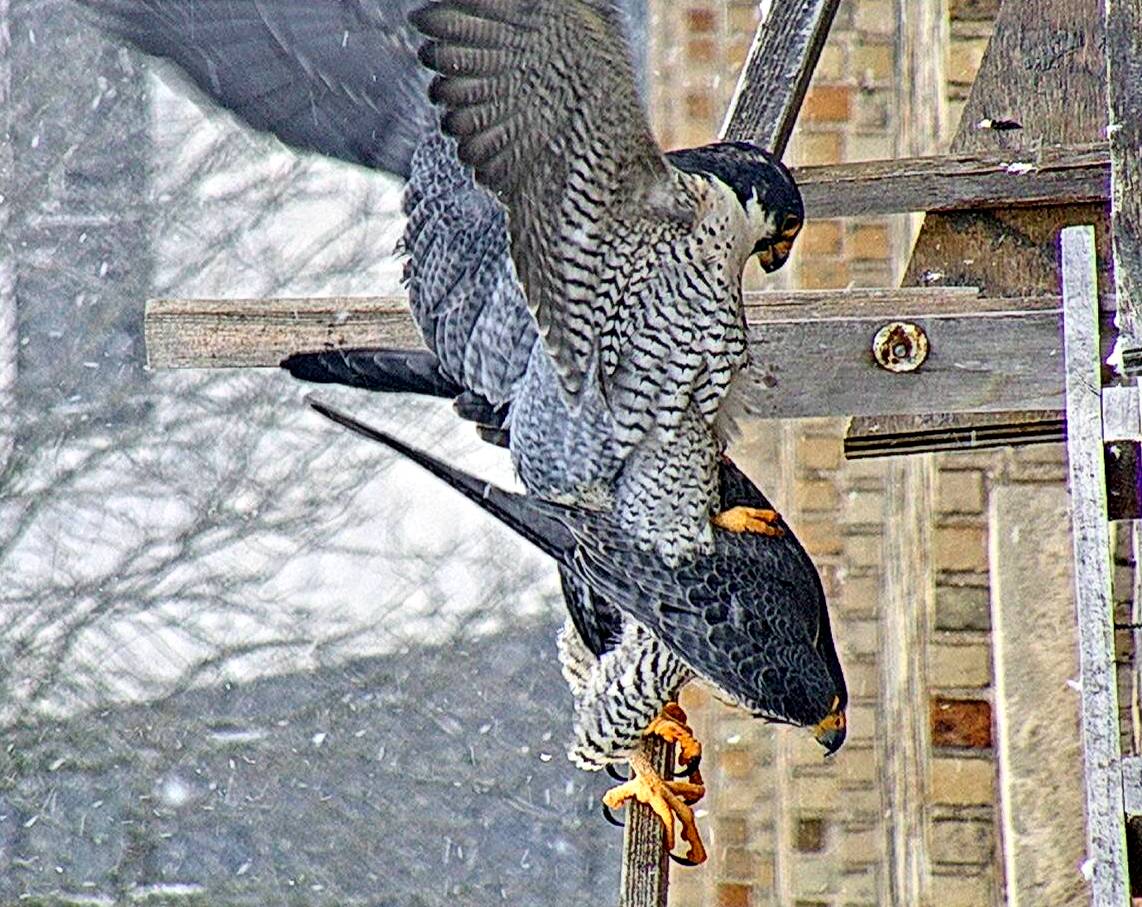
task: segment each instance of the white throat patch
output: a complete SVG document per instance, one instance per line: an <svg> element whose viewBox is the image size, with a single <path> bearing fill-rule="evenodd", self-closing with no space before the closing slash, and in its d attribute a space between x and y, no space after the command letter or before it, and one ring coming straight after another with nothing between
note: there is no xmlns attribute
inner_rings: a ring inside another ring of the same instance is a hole
<svg viewBox="0 0 1142 907"><path fill-rule="evenodd" d="M776 212L766 210L762 204L755 186L754 192L745 207L746 217L749 227L749 231L753 242L764 239L771 239L775 237L777 228L776 219Z"/></svg>

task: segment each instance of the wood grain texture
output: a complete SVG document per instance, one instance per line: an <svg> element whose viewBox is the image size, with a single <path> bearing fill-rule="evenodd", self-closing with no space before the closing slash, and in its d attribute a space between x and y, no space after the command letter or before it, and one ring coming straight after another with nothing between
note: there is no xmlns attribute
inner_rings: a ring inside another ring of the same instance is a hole
<svg viewBox="0 0 1142 907"><path fill-rule="evenodd" d="M1086 788L1087 859L1090 865L1093 904L1127 904L1125 824L1120 755L1110 572L1110 551L1103 458L1097 283L1094 254L1095 234L1090 226L1064 230L1061 240L1066 388L1067 442L1079 645L1083 748Z"/></svg>
<svg viewBox="0 0 1142 907"><path fill-rule="evenodd" d="M146 302L144 324L148 363L153 368L275 367L288 353L354 347L421 347L421 339L403 296L375 297L280 299L153 299ZM905 302L908 308L951 305L953 311L972 310L977 291L970 288L908 290L902 296L894 291L877 290L746 293L747 317L770 320L826 313L882 313Z"/></svg>
<svg viewBox="0 0 1142 907"><path fill-rule="evenodd" d="M911 315L903 308L898 319L918 324L928 337L931 352L922 366L912 373L890 373L873 364L870 341L884 321L879 318L826 318L751 326L751 362L743 392L752 414L765 418L801 418L819 416L981 412L1060 408L1063 401L1060 310L1037 303L1032 307L972 315L938 314Z"/></svg>
<svg viewBox="0 0 1142 907"><path fill-rule="evenodd" d="M779 157L783 155L819 56L827 37L840 0L784 0L773 4L767 18L760 24L746 62L742 70L721 134L723 139L750 141L769 149Z"/></svg>
<svg viewBox="0 0 1142 907"><path fill-rule="evenodd" d="M669 859L666 847L664 826L649 806L632 801L626 808L627 812L624 834L619 907L666 907L668 900L669 874ZM654 735L644 738L642 746L653 767L665 778L669 778L674 759L674 745Z"/></svg>
<svg viewBox="0 0 1142 907"><path fill-rule="evenodd" d="M1106 19L1107 73L1112 181L1112 206L1111 213L1114 261L1120 314L1119 325L1124 334L1124 345L1135 348L1142 346L1142 0L1106 0Z"/></svg>
<svg viewBox="0 0 1142 907"><path fill-rule="evenodd" d="M943 410L984 411L1061 408L1063 400L1060 299L1056 296L1003 299L978 298L971 289L912 290L747 294L752 364L746 373L743 398L757 415L767 418L929 413ZM369 299L261 300L153 300L148 303L145 329L150 367L274 367L289 353L351 347L417 348L421 343L407 308L399 297ZM895 374L874 365L870 341L886 320L914 321L926 332L932 352L916 372ZM1107 313L1107 344L1113 338Z"/></svg>
<svg viewBox="0 0 1142 907"><path fill-rule="evenodd" d="M1098 0L1009 0L1001 6L994 32L951 145L952 154L1008 155L1033 154L1052 147L1105 144L1106 106L1105 58L1103 52L1103 15ZM917 242L904 284L923 285L926 275L939 274L944 283L962 282L981 287L986 294L1013 295L1036 291L1053 292L1057 285L1055 245L1061 227L1091 222L1099 226L1103 291L1110 292L1109 227L1104 205L1066 205L1017 210L999 209L929 214ZM980 123L999 119L1018 122L1022 128L1011 130L980 128Z"/></svg>
<svg viewBox="0 0 1142 907"><path fill-rule="evenodd" d="M189 368L275 366L289 353L351 347L420 347L422 343L404 300L399 297L359 298L226 300L213 299L193 300L161 299L147 300L144 323L148 365L153 368Z"/></svg>
<svg viewBox="0 0 1142 907"><path fill-rule="evenodd" d="M807 218L864 216L917 211L946 211L986 207L1034 206L1052 203L1105 203L1110 197L1110 152L1104 143L1067 148L1050 148L1037 152L960 154L796 168L793 172L804 199Z"/></svg>

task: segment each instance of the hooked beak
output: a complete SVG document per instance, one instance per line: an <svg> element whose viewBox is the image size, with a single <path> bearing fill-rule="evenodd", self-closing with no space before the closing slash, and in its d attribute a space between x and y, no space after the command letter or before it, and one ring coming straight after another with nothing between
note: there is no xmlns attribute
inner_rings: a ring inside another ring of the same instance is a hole
<svg viewBox="0 0 1142 907"><path fill-rule="evenodd" d="M797 214L787 213L779 234L772 240L758 242L752 251L757 255L760 265L766 273L771 273L781 267L788 259L794 242L802 227L802 220Z"/></svg>
<svg viewBox="0 0 1142 907"><path fill-rule="evenodd" d="M767 273L771 273L783 266L789 256L792 246L792 239L782 239L771 243L767 244L756 250L759 262L763 270Z"/></svg>
<svg viewBox="0 0 1142 907"><path fill-rule="evenodd" d="M826 755L831 755L837 751L845 741L847 731L846 715L841 705L839 697L835 697L829 713L813 730L815 739L826 749Z"/></svg>

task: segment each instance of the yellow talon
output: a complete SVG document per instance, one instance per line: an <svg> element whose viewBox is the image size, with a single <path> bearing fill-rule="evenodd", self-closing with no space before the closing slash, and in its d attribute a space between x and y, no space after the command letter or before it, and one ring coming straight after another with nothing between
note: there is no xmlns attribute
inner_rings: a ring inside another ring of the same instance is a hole
<svg viewBox="0 0 1142 907"><path fill-rule="evenodd" d="M687 723L687 716L679 704L675 702L665 704L661 714L653 720L644 733L657 736L677 746L677 757L679 762L687 768L692 780L701 783L700 776L696 780L697 768L702 752L702 745L693 735L692 729Z"/></svg>
<svg viewBox="0 0 1142 907"><path fill-rule="evenodd" d="M781 517L775 510L741 506L737 506L715 515L711 520L714 525L725 530L738 533L749 532L771 536L782 536L785 530L775 524Z"/></svg>
<svg viewBox="0 0 1142 907"><path fill-rule="evenodd" d="M608 808L616 809L632 799L649 806L662 822L665 829L667 850L672 850L675 842L674 822L676 817L681 825L683 838L688 844L687 860L696 864L706 860L706 852L696 825L693 811L688 804L696 802L704 795L704 785L686 781L666 781L654 769L642 749L637 749L628 760L635 776L610 790L601 798Z"/></svg>

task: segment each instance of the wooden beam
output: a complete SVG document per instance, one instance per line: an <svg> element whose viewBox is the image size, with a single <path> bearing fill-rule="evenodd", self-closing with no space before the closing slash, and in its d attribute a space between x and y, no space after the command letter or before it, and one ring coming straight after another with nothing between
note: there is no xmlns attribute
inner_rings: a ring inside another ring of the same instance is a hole
<svg viewBox="0 0 1142 907"><path fill-rule="evenodd" d="M766 418L874 415L887 409L900 414L923 414L946 408L961 411L1061 408L1063 402L1060 299L1056 296L998 299L977 298L970 289L749 293L746 298L752 361L743 390L754 414ZM351 347L421 347L420 339L403 300L393 297L373 299L200 300L152 300L147 303L145 332L151 368L275 367L289 353ZM916 371L895 373L875 364L872 339L887 322L913 323L926 337L931 352Z"/></svg>
<svg viewBox="0 0 1142 907"><path fill-rule="evenodd" d="M759 25L745 65L742 70L721 134L724 140L747 140L768 148L780 158L783 154L840 0L783 0L772 4L769 14Z"/></svg>
<svg viewBox="0 0 1142 907"><path fill-rule="evenodd" d="M196 300L163 299L147 300L143 325L149 368L274 367L291 352L356 347L422 347L422 341L403 297L331 298L316 299Z"/></svg>
<svg viewBox="0 0 1142 907"><path fill-rule="evenodd" d="M1067 421L1069 427L1067 444L1075 573L1074 580L1078 623L1083 747L1086 787L1087 862L1094 904L1127 904L1125 816L1121 773L1110 570L1110 549L1104 480L1097 283L1095 263L1095 232L1091 226L1064 229L1061 240Z"/></svg>
<svg viewBox="0 0 1142 907"><path fill-rule="evenodd" d="M1142 0L1106 0L1105 15L1109 125L1112 177L1112 245L1118 297L1119 325L1124 335L1124 347L1128 348L1124 365L1129 373L1142 373L1142 294L1142 91Z"/></svg>
<svg viewBox="0 0 1142 907"><path fill-rule="evenodd" d="M1034 206L1047 204L1104 203L1110 198L1110 152L1105 143L1008 153L957 154L795 168L793 172L804 198L807 218L850 217L919 211L948 211L988 207Z"/></svg>
<svg viewBox="0 0 1142 907"><path fill-rule="evenodd" d="M422 342L403 295L386 297L251 299L153 299L146 302L144 324L148 366L155 368L274 367L292 352L358 347L421 347ZM820 317L831 313L889 315L902 306L911 311L936 311L948 304L966 306L979 294L972 288L906 290L806 291L746 294L745 302L748 320L782 320L790 318Z"/></svg>

